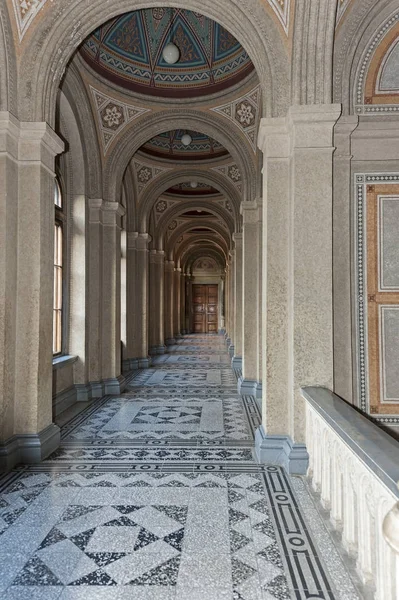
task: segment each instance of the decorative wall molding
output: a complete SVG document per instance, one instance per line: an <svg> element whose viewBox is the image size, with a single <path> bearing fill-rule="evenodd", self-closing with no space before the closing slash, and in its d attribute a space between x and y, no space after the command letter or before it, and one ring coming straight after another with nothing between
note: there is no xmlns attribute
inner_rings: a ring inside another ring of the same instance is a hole
<svg viewBox="0 0 399 600"><path fill-rule="evenodd" d="M268 0L270 5L274 11L278 18L286 34L288 35L290 20L291 0Z"/></svg>
<svg viewBox="0 0 399 600"><path fill-rule="evenodd" d="M12 0L14 11L18 29L19 39L21 41L28 29L40 10L43 8L47 1L48 0Z"/></svg>
<svg viewBox="0 0 399 600"><path fill-rule="evenodd" d="M338 4L336 25L337 24L338 25L342 19L352 1L353 0L339 0Z"/></svg>
<svg viewBox="0 0 399 600"><path fill-rule="evenodd" d="M399 10L389 18L373 37L366 49L363 55L357 75L354 90L354 102L356 114L399 114L399 90L391 90L385 93L378 89L381 75L381 67L386 53L399 33Z"/></svg>
<svg viewBox="0 0 399 600"><path fill-rule="evenodd" d="M246 94L228 103L211 109L212 111L217 113L230 120L244 135L249 142L255 154L257 150L257 133L259 129L261 114L261 89L259 85Z"/></svg>
<svg viewBox="0 0 399 600"><path fill-rule="evenodd" d="M151 110L146 108L136 106L124 103L109 96L91 86L90 86L95 108L97 122L100 134L104 155L107 153L108 149L115 138L130 123Z"/></svg>
<svg viewBox="0 0 399 600"><path fill-rule="evenodd" d="M171 169L160 167L154 164L136 160L134 162L136 181L139 197L143 192L143 191L153 180Z"/></svg>
<svg viewBox="0 0 399 600"><path fill-rule="evenodd" d="M384 401L383 385L386 375L384 371L385 360L381 353L382 345L381 330L383 329L381 321L381 307L388 303L392 309L399 304L399 294L396 302L392 291L378 290L378 272L380 259L378 249L381 233L374 231L378 226L377 214L371 216L368 198L376 203L373 214L378 212L378 197L376 202L376 195L390 196L395 193L395 188L390 189L394 184L399 190L399 173L381 173L361 174L357 173L354 178L356 209L355 207L355 272L356 292L355 299L356 321L356 346L358 393L358 404L361 410L372 416L374 420L382 425L394 427L399 427L399 411L395 406L395 402ZM377 249L373 248L371 242L374 238ZM376 255L370 264L371 252ZM372 361L368 360L371 350L373 354Z"/></svg>

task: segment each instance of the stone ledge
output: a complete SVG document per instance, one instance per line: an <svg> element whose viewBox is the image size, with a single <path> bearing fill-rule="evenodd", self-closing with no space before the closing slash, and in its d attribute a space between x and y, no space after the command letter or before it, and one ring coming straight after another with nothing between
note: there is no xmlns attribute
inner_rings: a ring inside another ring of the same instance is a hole
<svg viewBox="0 0 399 600"><path fill-rule="evenodd" d="M328 389L321 387L305 387L300 390L303 397L363 463L373 472L374 476L379 478L386 487L399 498L399 492L397 485L399 478L399 442L381 429L367 417L358 412L354 407Z"/></svg>
<svg viewBox="0 0 399 600"><path fill-rule="evenodd" d="M57 357L53 358L52 365L53 363L53 370L59 369L71 364L75 363L78 359L78 356L70 355L64 355Z"/></svg>

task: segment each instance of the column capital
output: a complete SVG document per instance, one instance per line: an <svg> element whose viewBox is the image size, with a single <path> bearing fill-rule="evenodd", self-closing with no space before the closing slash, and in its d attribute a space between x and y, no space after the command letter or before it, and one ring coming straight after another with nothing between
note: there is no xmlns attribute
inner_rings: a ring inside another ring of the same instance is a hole
<svg viewBox="0 0 399 600"><path fill-rule="evenodd" d="M262 203L261 199L257 199L253 201L246 201L241 203L240 208L240 213L243 217L243 224L256 224L262 220Z"/></svg>
<svg viewBox="0 0 399 600"><path fill-rule="evenodd" d="M291 106L288 112L287 119L291 135L291 148L305 148L317 150L324 148L332 148L333 129L342 112L342 106L339 104L321 104L319 105L305 105Z"/></svg>
<svg viewBox="0 0 399 600"><path fill-rule="evenodd" d="M165 270L172 272L174 272L175 266L175 264L173 260L165 260Z"/></svg>
<svg viewBox="0 0 399 600"><path fill-rule="evenodd" d="M264 154L267 158L288 158L289 154L289 132L287 124L287 119L284 117L276 117L274 118L262 118L261 121L258 136L258 147Z"/></svg>
<svg viewBox="0 0 399 600"><path fill-rule="evenodd" d="M108 202L101 199L97 199L89 198L87 201L89 209L89 223L100 223L104 225L120 225L120 219L125 214L125 210L123 206L117 202Z"/></svg>
<svg viewBox="0 0 399 600"><path fill-rule="evenodd" d="M155 264L163 264L164 262L165 253L163 250L159 250L151 249L149 255L150 263Z"/></svg>
<svg viewBox="0 0 399 600"><path fill-rule="evenodd" d="M129 249L134 250L148 250L148 244L152 241L152 237L147 233L131 232L127 232L127 245Z"/></svg>
<svg viewBox="0 0 399 600"><path fill-rule="evenodd" d="M21 122L8 112L0 112L0 151L8 152L16 159L27 162L40 162L53 173L54 169L54 160L55 156L63 152L65 148L64 142L46 122Z"/></svg>
<svg viewBox="0 0 399 600"><path fill-rule="evenodd" d="M181 273L182 269L179 267L175 267L175 272Z"/></svg>
<svg viewBox="0 0 399 600"><path fill-rule="evenodd" d="M232 238L235 244L235 248L240 247L242 246L243 234L241 233L233 233Z"/></svg>
<svg viewBox="0 0 399 600"><path fill-rule="evenodd" d="M351 148L352 144L351 136L359 124L359 117L356 115L351 115L347 116L341 116L335 125L334 130L334 145L336 148L334 155L334 159L348 159L352 158Z"/></svg>

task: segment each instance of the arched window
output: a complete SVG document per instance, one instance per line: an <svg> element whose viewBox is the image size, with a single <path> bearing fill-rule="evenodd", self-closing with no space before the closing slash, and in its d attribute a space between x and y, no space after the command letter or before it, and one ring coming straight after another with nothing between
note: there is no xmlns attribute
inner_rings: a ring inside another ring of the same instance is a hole
<svg viewBox="0 0 399 600"><path fill-rule="evenodd" d="M53 308L53 354L58 355L62 354L64 350L63 346L64 342L63 329L63 277L64 255L64 230L65 218L62 194L60 185L57 179L55 181L54 193L55 215L54 240L54 285Z"/></svg>

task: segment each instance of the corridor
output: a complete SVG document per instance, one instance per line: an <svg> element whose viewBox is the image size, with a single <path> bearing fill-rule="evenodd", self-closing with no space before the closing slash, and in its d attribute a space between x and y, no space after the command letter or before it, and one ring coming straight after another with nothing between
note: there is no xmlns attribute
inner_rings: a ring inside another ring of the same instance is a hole
<svg viewBox="0 0 399 600"><path fill-rule="evenodd" d="M130 374L125 392L118 397L105 397L80 412L62 427L62 447L42 464L17 468L0 479L0 599L5 600L275 600L313 598L352 600L360 597L315 507L302 477L288 478L281 468L255 464L252 439L261 419L255 398L237 396L237 385L222 335L185 335L167 354L156 357L151 368Z"/></svg>

